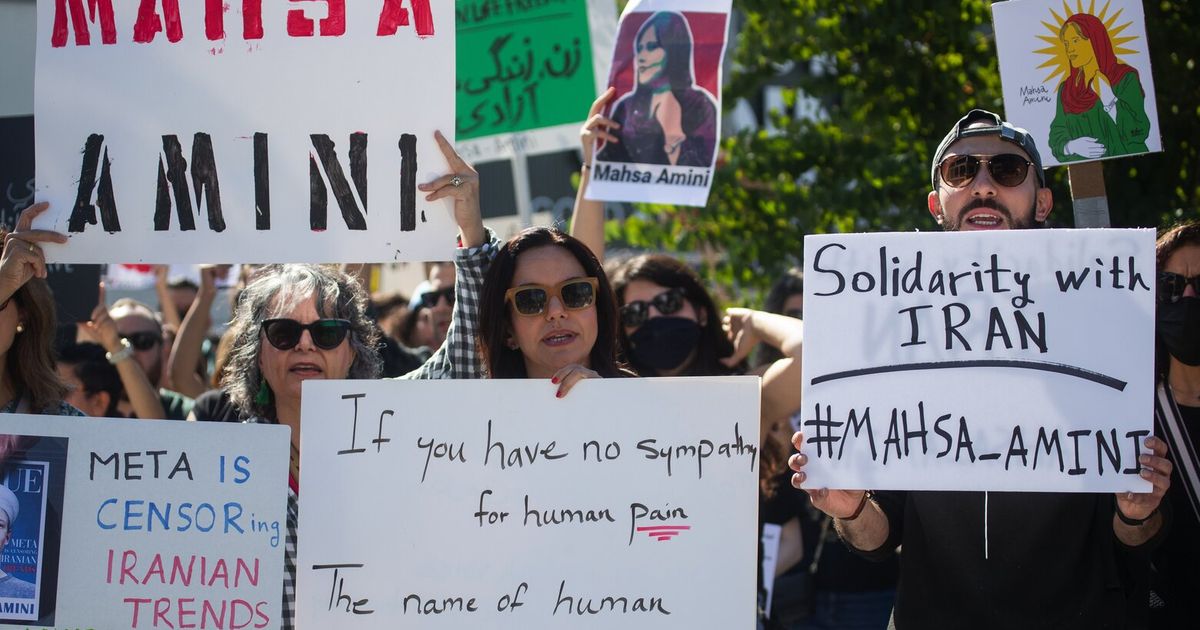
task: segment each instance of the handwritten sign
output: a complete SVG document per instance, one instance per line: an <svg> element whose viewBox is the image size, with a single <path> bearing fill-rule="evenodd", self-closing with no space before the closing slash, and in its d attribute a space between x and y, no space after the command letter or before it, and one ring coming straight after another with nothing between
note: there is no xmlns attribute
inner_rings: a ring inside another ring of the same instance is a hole
<svg viewBox="0 0 1200 630"><path fill-rule="evenodd" d="M21 625L93 628L162 628L167 627L280 628L289 432L286 427L91 419L0 414L0 439L20 446L3 463L5 486L13 492L42 500L42 509L29 509L37 502L23 500L15 523L28 534L9 542L3 557L22 557L20 576L40 590L29 608L5 607L0 619L29 620Z"/></svg>
<svg viewBox="0 0 1200 630"><path fill-rule="evenodd" d="M759 396L756 378L619 379L584 381L559 401L548 381L308 382L304 392L301 483L305 506L299 532L297 619L299 628L417 628L660 628L740 627L753 618L755 602Z"/></svg>
<svg viewBox="0 0 1200 630"><path fill-rule="evenodd" d="M720 133L721 72L731 0L634 0L626 6L619 25L609 82L617 91L616 100L606 114L622 127L614 133L621 142L599 144L585 197L596 200L665 203L695 206L706 206L716 160Z"/></svg>
<svg viewBox="0 0 1200 630"><path fill-rule="evenodd" d="M992 4L1005 108L1009 121L1030 131L1036 140L1045 166L1104 159L1162 151L1162 145L1142 0L1113 0L1102 3L1055 0L1015 0Z"/></svg>
<svg viewBox="0 0 1200 630"><path fill-rule="evenodd" d="M80 263L323 262L378 262L449 259L454 246L454 223L448 202L427 203L415 186L448 172L432 133L439 128L453 141L455 30L451 3L422 0L260 2L114 2L110 0L39 0L36 87L38 201L50 201L53 209L37 225L70 234L70 245L46 248L51 260Z"/></svg>
<svg viewBox="0 0 1200 630"><path fill-rule="evenodd" d="M488 161L521 154L534 155L579 148L579 128L607 76L609 56L616 27L615 4L609 0L553 0L535 3L496 3L489 0L458 0L456 4L458 65L457 72L457 127L460 152L469 160Z"/></svg>
<svg viewBox="0 0 1200 630"><path fill-rule="evenodd" d="M805 335L802 421L811 487L936 490L1060 491L1067 492L1150 491L1139 475L1138 457L1152 429L1155 259L1153 230L1024 230L987 233L809 235L805 240Z"/></svg>

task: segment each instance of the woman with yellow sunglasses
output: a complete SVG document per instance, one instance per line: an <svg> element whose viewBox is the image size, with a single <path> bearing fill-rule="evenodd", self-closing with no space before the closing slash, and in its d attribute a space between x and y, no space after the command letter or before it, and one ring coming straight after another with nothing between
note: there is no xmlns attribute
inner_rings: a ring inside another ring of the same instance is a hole
<svg viewBox="0 0 1200 630"><path fill-rule="evenodd" d="M579 240L552 228L531 228L520 233L499 249L485 280L480 311L480 352L491 378L547 378L559 386L556 394L561 398L582 378L632 376L620 357L616 302L609 281L595 255Z"/></svg>

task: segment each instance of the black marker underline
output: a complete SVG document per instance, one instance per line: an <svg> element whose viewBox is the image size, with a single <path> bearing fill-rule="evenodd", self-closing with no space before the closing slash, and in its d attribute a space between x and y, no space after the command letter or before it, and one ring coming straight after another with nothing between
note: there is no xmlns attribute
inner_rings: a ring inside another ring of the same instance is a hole
<svg viewBox="0 0 1200 630"><path fill-rule="evenodd" d="M1010 360L968 360L964 361L928 362L885 366L844 371L820 376L813 378L812 386L830 381L869 375L896 372L967 368L996 367L1036 370L1057 373L1097 383L1123 392L1127 383L1116 378L1081 368L1063 364L1032 361Z"/></svg>

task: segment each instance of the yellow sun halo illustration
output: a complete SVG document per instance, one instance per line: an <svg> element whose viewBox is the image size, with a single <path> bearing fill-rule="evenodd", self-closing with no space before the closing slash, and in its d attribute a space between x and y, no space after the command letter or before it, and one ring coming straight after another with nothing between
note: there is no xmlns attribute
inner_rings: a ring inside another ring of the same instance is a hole
<svg viewBox="0 0 1200 630"><path fill-rule="evenodd" d="M1132 24L1132 20L1116 25L1124 9L1119 9L1110 16L1109 11L1111 0L1107 0L1099 13L1096 13L1096 0L1090 0L1088 8L1084 9L1084 0L1076 0L1074 11L1067 0L1063 0L1063 12L1061 16L1053 9L1049 10L1054 20L1041 22L1051 35L1038 35L1037 38L1047 43L1048 47L1033 52L1050 57L1037 68L1049 68L1050 72L1043 81L1059 83L1069 77L1070 65L1060 34L1063 26L1071 15L1079 13L1087 13L1096 17L1103 23L1109 35L1113 50L1116 56L1135 54L1139 51L1123 46L1136 40L1137 36L1120 36Z"/></svg>

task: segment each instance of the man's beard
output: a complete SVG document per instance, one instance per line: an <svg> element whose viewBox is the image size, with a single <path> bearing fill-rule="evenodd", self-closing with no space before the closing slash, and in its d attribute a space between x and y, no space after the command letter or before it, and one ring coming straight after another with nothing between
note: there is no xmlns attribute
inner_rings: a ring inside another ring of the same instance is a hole
<svg viewBox="0 0 1200 630"><path fill-rule="evenodd" d="M1016 218L1006 205L1000 203L992 198L979 198L973 200L965 206L953 218L943 211L941 224L944 231L959 231L962 226L962 217L972 210L979 208L988 208L994 210L1002 216L1009 229L1025 229L1034 227L1038 225L1034 217L1034 213L1031 209L1028 217ZM1035 197L1031 208L1036 208L1036 195Z"/></svg>

